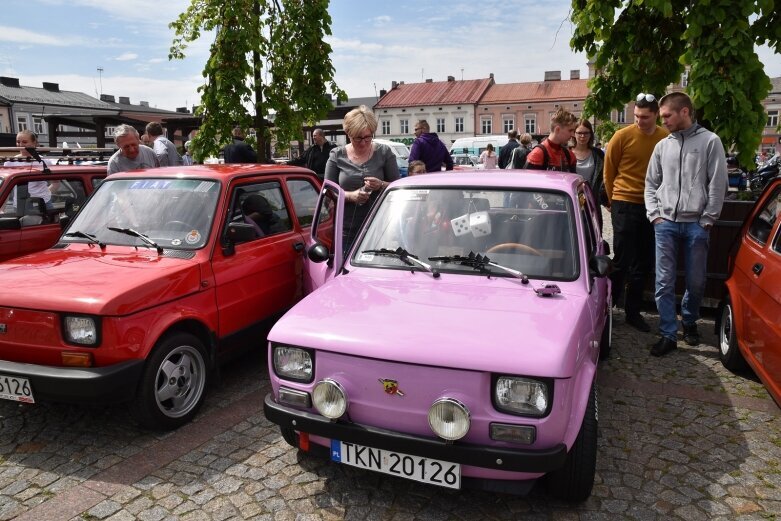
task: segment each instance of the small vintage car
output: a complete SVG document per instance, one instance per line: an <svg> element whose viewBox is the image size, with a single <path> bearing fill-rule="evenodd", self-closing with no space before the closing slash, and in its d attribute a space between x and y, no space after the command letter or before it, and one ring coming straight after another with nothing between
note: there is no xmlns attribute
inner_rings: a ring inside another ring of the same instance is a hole
<svg viewBox="0 0 781 521"><path fill-rule="evenodd" d="M56 243L62 232L59 220L64 217L73 217L96 187L106 176L106 166L50 166L45 172L39 165L31 164L24 166L0 166L0 261L6 260L49 248ZM47 202L41 196L40 190L47 192Z"/></svg>
<svg viewBox="0 0 781 521"><path fill-rule="evenodd" d="M326 181L312 230L314 244L309 250L309 271L318 288L277 321L269 335L269 367L272 391L264 400L264 415L279 426L286 442L304 451L322 449L339 463L444 487L470 487L524 493L543 475L553 495L576 502L589 496L594 481L597 449L597 362L611 350L611 313L608 247L601 235L594 196L580 176L555 172L522 172L484 171L419 175L394 182L381 196L344 261L339 231L345 219L341 189Z"/></svg>
<svg viewBox="0 0 781 521"><path fill-rule="evenodd" d="M776 402L781 405L781 309L781 207L781 178L777 178L768 185L744 222L739 234L737 248L730 257L728 278L726 282L727 295L720 307L721 311L717 325L721 361L726 368L735 371L745 369L747 363L763 383Z"/></svg>
<svg viewBox="0 0 781 521"><path fill-rule="evenodd" d="M78 402L128 402L141 424L154 429L173 429L189 421L200 408L217 363L247 337L258 347L257 330L295 304L312 286L303 269L305 249L321 183L312 171L300 168L273 165L218 165L162 168L121 173L106 178L52 248L0 264L0 398L29 403L43 401Z"/></svg>

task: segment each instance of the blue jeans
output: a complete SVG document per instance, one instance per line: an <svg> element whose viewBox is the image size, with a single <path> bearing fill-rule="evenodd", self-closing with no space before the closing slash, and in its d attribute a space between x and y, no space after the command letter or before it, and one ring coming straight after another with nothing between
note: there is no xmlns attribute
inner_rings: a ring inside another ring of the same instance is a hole
<svg viewBox="0 0 781 521"><path fill-rule="evenodd" d="M676 296L675 289L679 246L683 246L683 255L685 266L685 291L681 304L682 321L686 326L695 324L699 316L700 307L704 292L706 280L707 255L709 243L709 232L698 223L690 222L675 222L664 220L654 226L656 250L656 275L655 298L660 318L659 327L661 335L676 342L678 328L676 312Z"/></svg>

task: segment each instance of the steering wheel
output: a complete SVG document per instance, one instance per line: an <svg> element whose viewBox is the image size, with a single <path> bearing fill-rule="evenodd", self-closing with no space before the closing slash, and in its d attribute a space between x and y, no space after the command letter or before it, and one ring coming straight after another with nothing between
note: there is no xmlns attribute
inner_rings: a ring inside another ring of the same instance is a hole
<svg viewBox="0 0 781 521"><path fill-rule="evenodd" d="M488 249L485 253L502 253L517 252L519 253L537 256L544 256L539 250L524 244L520 243L507 242L509 243L503 243L497 244Z"/></svg>
<svg viewBox="0 0 781 521"><path fill-rule="evenodd" d="M185 222L176 220L172 220L165 223L164 225L164 229L172 231L190 231L194 229L191 225Z"/></svg>

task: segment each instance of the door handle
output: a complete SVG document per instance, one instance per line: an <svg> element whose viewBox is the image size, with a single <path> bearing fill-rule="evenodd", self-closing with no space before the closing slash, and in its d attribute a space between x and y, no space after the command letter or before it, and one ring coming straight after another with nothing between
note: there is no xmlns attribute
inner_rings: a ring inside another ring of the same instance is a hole
<svg viewBox="0 0 781 521"><path fill-rule="evenodd" d="M293 248L296 252L300 252L303 251L305 245L301 242L297 242L293 244Z"/></svg>
<svg viewBox="0 0 781 521"><path fill-rule="evenodd" d="M752 270L755 275L759 276L763 270L763 265L759 263L757 263L753 265Z"/></svg>

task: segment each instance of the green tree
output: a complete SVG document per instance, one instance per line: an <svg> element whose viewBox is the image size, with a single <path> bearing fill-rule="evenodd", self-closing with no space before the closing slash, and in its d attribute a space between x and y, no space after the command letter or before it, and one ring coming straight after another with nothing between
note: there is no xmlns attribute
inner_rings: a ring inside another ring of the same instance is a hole
<svg viewBox="0 0 781 521"><path fill-rule="evenodd" d="M193 141L199 158L218 154L220 149L231 140L231 130L235 125L256 129L259 162L265 162L266 145L272 137L284 144L302 137L301 125L322 119L332 107L328 91L345 100L347 95L336 85L330 56L332 49L323 37L331 34L331 20L328 10L329 0L190 0L190 6L169 26L176 31L168 59L182 59L188 44L198 39L204 31L215 31L215 37L203 73L205 84L200 87L201 101L196 113L204 118L198 134ZM274 114L273 129L263 116Z"/></svg>
<svg viewBox="0 0 781 521"><path fill-rule="evenodd" d="M668 85L678 82L686 65L690 67L687 90L698 110L698 119L720 136L726 148L735 145L742 163L748 164L759 145L766 115L761 102L768 94L771 84L754 49L755 44L766 44L781 54L781 0L573 0L571 17L576 28L570 44L574 50L586 52L599 73L590 83L591 93L586 101L584 110L587 114L606 119L612 109L621 107L639 92L664 93Z"/></svg>

